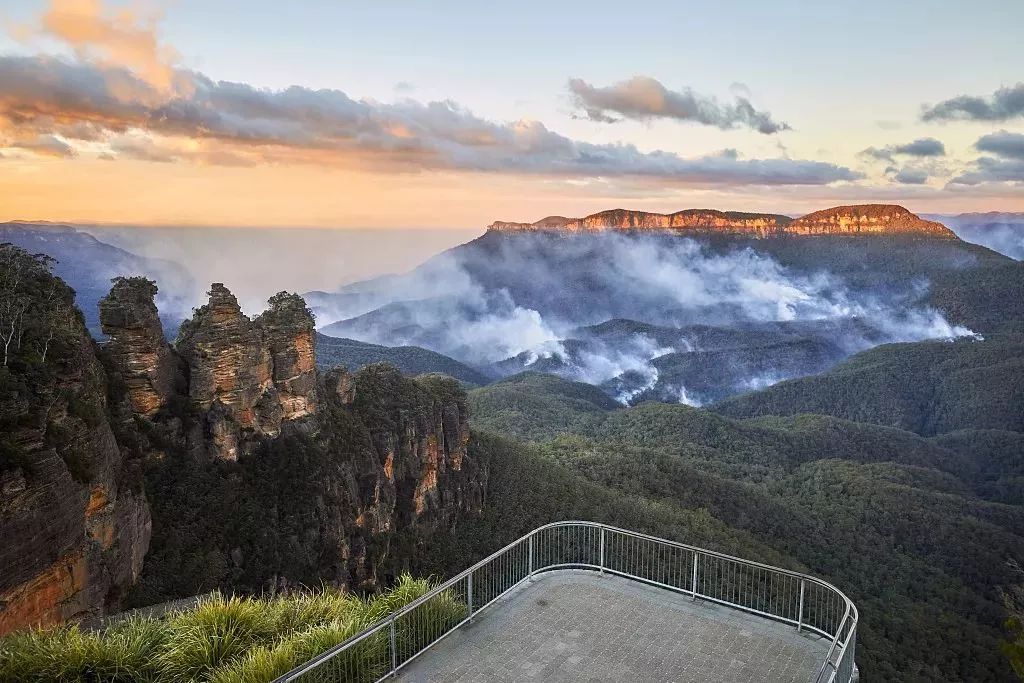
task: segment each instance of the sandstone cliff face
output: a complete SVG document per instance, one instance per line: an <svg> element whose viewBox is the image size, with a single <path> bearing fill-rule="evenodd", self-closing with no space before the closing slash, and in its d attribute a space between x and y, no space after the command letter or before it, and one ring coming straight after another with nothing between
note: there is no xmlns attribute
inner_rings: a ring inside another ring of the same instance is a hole
<svg viewBox="0 0 1024 683"><path fill-rule="evenodd" d="M262 330L264 339L269 351L272 368L272 382L277 391L282 411L282 420L293 420L309 416L316 412L316 370L314 322L302 298L294 294L281 293L270 299L268 310L256 319L255 325Z"/></svg>
<svg viewBox="0 0 1024 683"><path fill-rule="evenodd" d="M134 411L140 415L151 416L166 405L173 393L176 358L165 339L154 301L157 289L154 283L143 278L117 278L109 294L99 302L101 327L104 334L110 338L107 349L121 375Z"/></svg>
<svg viewBox="0 0 1024 683"><path fill-rule="evenodd" d="M791 222L784 229L785 234L802 235L875 235L879 234L900 235L914 235L946 239L957 239L953 232L939 223L922 219L903 207L895 205L855 205L836 207L812 213Z"/></svg>
<svg viewBox="0 0 1024 683"><path fill-rule="evenodd" d="M196 409L205 415L208 452L230 461L251 450L263 438L277 437L283 422L309 417L315 412L315 353L313 320L300 296L283 294L272 297L268 311L253 321L243 314L235 298L223 284L215 283L211 287L209 303L196 311L194 317L182 325L176 349L188 367L188 395Z"/></svg>
<svg viewBox="0 0 1024 683"><path fill-rule="evenodd" d="M902 207L893 205L860 205L836 207L813 213L795 220L783 215L692 209L669 214L663 214L617 209L597 213L581 218L549 217L533 223L521 223L497 221L487 229L498 232L549 232L570 233L612 231L671 231L686 234L729 234L762 238L792 235L865 235L872 234L911 235L956 239L952 232L940 224L921 219Z"/></svg>
<svg viewBox="0 0 1024 683"><path fill-rule="evenodd" d="M140 465L119 443L112 428L106 375L79 315L49 319L41 331L51 338L45 362L30 353L32 329L26 333L24 352L0 371L0 510L0 634L29 625L48 625L102 614L119 606L124 594L139 575L150 540L151 520L143 489ZM35 287L26 294L40 297L33 307L37 322L48 318L46 307L56 301L73 311L73 294L59 280L40 270ZM139 410L150 410L150 400L139 401Z"/></svg>
<svg viewBox="0 0 1024 683"><path fill-rule="evenodd" d="M761 237L776 233L792 219L783 215L734 212L723 212L715 210L693 209L667 214L615 209L579 218L549 217L533 223L514 223L498 221L488 226L492 231L515 232L549 231L572 233L617 230L639 231L670 230L698 233L715 232L752 235Z"/></svg>

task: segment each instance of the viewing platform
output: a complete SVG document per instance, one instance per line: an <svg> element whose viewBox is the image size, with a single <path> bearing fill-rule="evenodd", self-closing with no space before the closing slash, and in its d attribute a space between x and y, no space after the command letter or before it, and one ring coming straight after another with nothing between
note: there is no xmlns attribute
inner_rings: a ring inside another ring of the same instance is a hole
<svg viewBox="0 0 1024 683"><path fill-rule="evenodd" d="M858 614L855 605L837 589L815 577L591 522L562 522L540 527L340 645L282 677L279 681L377 681L391 678L408 683L465 683L483 681L677 681L706 681L830 683L856 681L854 654Z"/></svg>

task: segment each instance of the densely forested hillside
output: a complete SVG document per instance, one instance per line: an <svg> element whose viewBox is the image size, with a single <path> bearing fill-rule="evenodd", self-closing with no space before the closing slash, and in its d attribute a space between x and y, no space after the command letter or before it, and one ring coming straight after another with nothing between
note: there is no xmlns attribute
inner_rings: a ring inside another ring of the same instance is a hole
<svg viewBox="0 0 1024 683"><path fill-rule="evenodd" d="M1024 337L1012 334L994 334L982 340L970 339L885 345L859 354L824 374L780 383L767 389L723 402L715 409L723 414L735 417L813 413L827 414L863 422L893 426L925 435L932 435L964 429L996 429L1024 431Z"/></svg>
<svg viewBox="0 0 1024 683"><path fill-rule="evenodd" d="M563 432L585 432L592 429L604 419L607 411L621 406L595 386L579 382L573 382L543 373L525 372L495 383L483 390L470 392L470 410L475 425L485 430L523 440L543 440Z"/></svg>
<svg viewBox="0 0 1024 683"><path fill-rule="evenodd" d="M442 373L455 378L468 385L479 386L489 383L490 378L478 371L454 359L421 347L411 346L390 347L347 339L318 334L316 354L318 367L325 370L337 366L342 366L351 371L355 371L367 365L385 361L408 375L432 373Z"/></svg>
<svg viewBox="0 0 1024 683"><path fill-rule="evenodd" d="M614 522L717 548L728 537L734 553L763 557L768 546L783 564L805 567L839 585L858 603L862 616L857 657L865 680L1004 680L1012 674L999 646L1005 614L1002 593L1021 582L1011 563L1024 552L1020 451L1024 435L1004 430L960 431L929 439L905 430L817 415L734 420L701 409L652 403L610 410L582 397L582 386L555 379L527 375L469 392L471 413L477 426L535 441L529 446L477 436L477 448L487 445L501 456L491 460L490 501L517 500L488 510L483 520L462 527L465 536L482 523L478 545L463 540L467 552L483 550L492 534L511 534L551 518L580 516ZM681 515L690 522L669 529L651 510L663 515ZM694 514L704 521L694 529Z"/></svg>

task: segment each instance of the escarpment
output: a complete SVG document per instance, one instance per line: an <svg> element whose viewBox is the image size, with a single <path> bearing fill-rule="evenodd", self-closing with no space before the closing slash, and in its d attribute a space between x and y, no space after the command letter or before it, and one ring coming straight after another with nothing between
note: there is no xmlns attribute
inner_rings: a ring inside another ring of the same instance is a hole
<svg viewBox="0 0 1024 683"><path fill-rule="evenodd" d="M760 238L788 236L835 235L910 235L956 240L955 234L943 225L922 219L901 206L893 205L854 205L836 207L815 212L794 220L788 216L776 214L730 212L702 209L692 209L666 214L621 209L607 210L581 218L548 217L533 223L496 221L487 228L495 232L545 232L570 233L612 231L666 231L687 234L722 234L748 236Z"/></svg>
<svg viewBox="0 0 1024 683"><path fill-rule="evenodd" d="M547 231L574 233L598 232L609 230L646 231L671 230L697 232L719 232L733 234L746 234L761 237L776 233L792 219L784 215L718 211L709 209L692 209L666 214L620 209L604 211L581 218L548 217L534 223L517 223L498 221L488 226L491 231L512 232L524 232Z"/></svg>
<svg viewBox="0 0 1024 683"><path fill-rule="evenodd" d="M850 235L914 235L947 239L957 239L952 231L939 223L922 219L903 207L895 205L855 205L836 207L812 213L790 222L785 228L786 234L801 235L845 234Z"/></svg>
<svg viewBox="0 0 1024 683"><path fill-rule="evenodd" d="M0 368L0 635L28 625L48 625L97 616L118 608L141 571L151 534L151 516L143 491L141 464L135 452L116 435L112 415L118 392L110 386L96 347L86 330L81 314L74 308L73 291L48 271L47 262L8 245L0 245L0 296L23 303L25 315L4 320L20 327L20 339L9 347L5 365ZM149 413L157 399L145 392L137 394L139 411ZM137 364L132 366L133 378L143 371ZM12 271L20 273L18 278L6 277Z"/></svg>

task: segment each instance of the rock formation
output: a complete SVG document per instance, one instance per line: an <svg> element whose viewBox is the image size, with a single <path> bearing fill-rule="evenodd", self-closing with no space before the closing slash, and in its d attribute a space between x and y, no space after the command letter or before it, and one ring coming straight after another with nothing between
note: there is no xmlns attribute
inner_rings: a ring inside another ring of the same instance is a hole
<svg viewBox="0 0 1024 683"><path fill-rule="evenodd" d="M315 412L315 356L313 320L300 296L282 293L272 298L268 310L253 321L243 314L234 295L221 283L212 284L208 303L195 311L193 318L183 323L173 352L164 340L152 299L156 289L142 279L119 281L100 309L105 332L111 336L112 357L116 370L124 376L138 414L152 418L154 411L147 408L167 402L151 382L142 381L160 375L158 359L171 368L180 356L187 378L185 394L204 422L204 433L191 437L192 447L223 459L234 460L257 445L261 439L278 436L283 422L309 417ZM145 336L135 332L140 327L151 332ZM166 357L155 352L151 349L167 349ZM126 318L136 325L120 324Z"/></svg>
<svg viewBox="0 0 1024 683"><path fill-rule="evenodd" d="M397 534L420 536L452 523L456 515L481 508L485 473L467 456L469 433L464 394L455 380L436 378L413 381L389 366L372 366L354 375L338 368L318 377L315 367L315 328L303 298L283 291L270 299L266 311L252 320L243 314L234 295L221 283L212 284L208 302L182 324L178 340L169 353L181 371L175 395L162 401L180 407L175 411L136 411L167 451L149 446L176 498L153 498L154 513L170 536L192 539L198 556L227 558L232 568L230 582L208 567L182 581L183 589L167 589L167 575L185 575L198 566L158 536L148 569L164 585L154 597L164 599L196 586L272 591L299 583L331 582L376 587L385 568L406 560L388 540ZM129 314L107 303L112 372L125 378L152 364L135 328L155 329L156 314L151 283L138 279L118 283L108 300L133 302ZM290 544L289 557L276 560L281 544ZM150 340L155 348L167 346L161 334ZM139 321L135 326L115 325L115 318ZM183 509L204 511L198 517L181 515ZM239 501L224 511L224 501Z"/></svg>
<svg viewBox="0 0 1024 683"><path fill-rule="evenodd" d="M140 572L150 540L151 520L143 490L140 463L116 438L108 394L108 380L95 346L74 306L71 290L23 252L13 256L33 277L21 278L21 293L32 300L33 317L24 333L22 349L0 373L0 634L28 625L60 623L67 620L96 616L117 607ZM150 412L159 401L159 392L153 389L139 363L132 361L134 396L129 400L143 412ZM124 321L132 343L147 333L132 320ZM45 340L49 343L44 361L29 351ZM55 307L75 315L54 316ZM154 375L155 387L163 381ZM0 267L11 267L7 260Z"/></svg>
<svg viewBox="0 0 1024 683"><path fill-rule="evenodd" d="M269 309L256 319L256 325L261 329L268 348L273 369L272 378L282 410L282 420L293 420L308 416L316 412L315 388L316 384L315 333L314 321L303 299L298 295L282 292L269 299Z"/></svg>
<svg viewBox="0 0 1024 683"><path fill-rule="evenodd" d="M487 229L498 232L542 232L573 233L618 230L635 232L650 231L672 231L685 234L729 234L761 238L791 235L865 235L870 234L913 235L956 240L954 233L940 224L921 219L903 207L892 205L857 205L837 207L816 212L795 220L783 215L694 209L665 214L619 209L604 211L581 218L548 217L533 223L495 221Z"/></svg>
<svg viewBox="0 0 1024 683"><path fill-rule="evenodd" d="M221 284L212 284L209 301L184 323L175 346L165 341L154 300L156 284L143 278L118 278L100 305L102 328L110 339L101 349L90 339L78 314L52 344L49 370L23 376L0 370L0 597L0 634L22 627L98 616L119 607L134 583L133 599L145 604L215 588L261 591L326 582L375 588L409 565L411 546L454 524L459 515L481 510L487 473L470 455L465 393L453 378L410 379L383 363L352 374L341 369L316 374L314 322L302 298L285 292L272 297L265 312L252 320L242 313L234 296ZM73 312L73 293L38 261L35 294L56 291ZM25 345L37 343L31 330L25 336ZM28 365L16 357L16 372Z"/></svg>
<svg viewBox="0 0 1024 683"><path fill-rule="evenodd" d="M795 235L913 235L946 239L957 239L953 232L939 223L922 219L903 207L895 205L854 205L836 207L812 213L795 220L785 226L784 233Z"/></svg>
<svg viewBox="0 0 1024 683"><path fill-rule="evenodd" d="M134 412L149 417L166 405L173 392L176 359L165 338L154 300L157 290L156 284L142 277L116 278L109 294L99 302L101 327L104 334L110 338L107 348L126 388Z"/></svg>
<svg viewBox="0 0 1024 683"><path fill-rule="evenodd" d="M490 231L523 232L548 231L573 233L612 230L646 231L663 230L674 230L697 233L708 232L718 232L734 234L745 234L762 237L778 233L791 219L784 215L718 211L707 209L690 209L668 214L663 214L621 209L604 211L581 218L548 217L534 223L517 223L498 221L489 226Z"/></svg>

